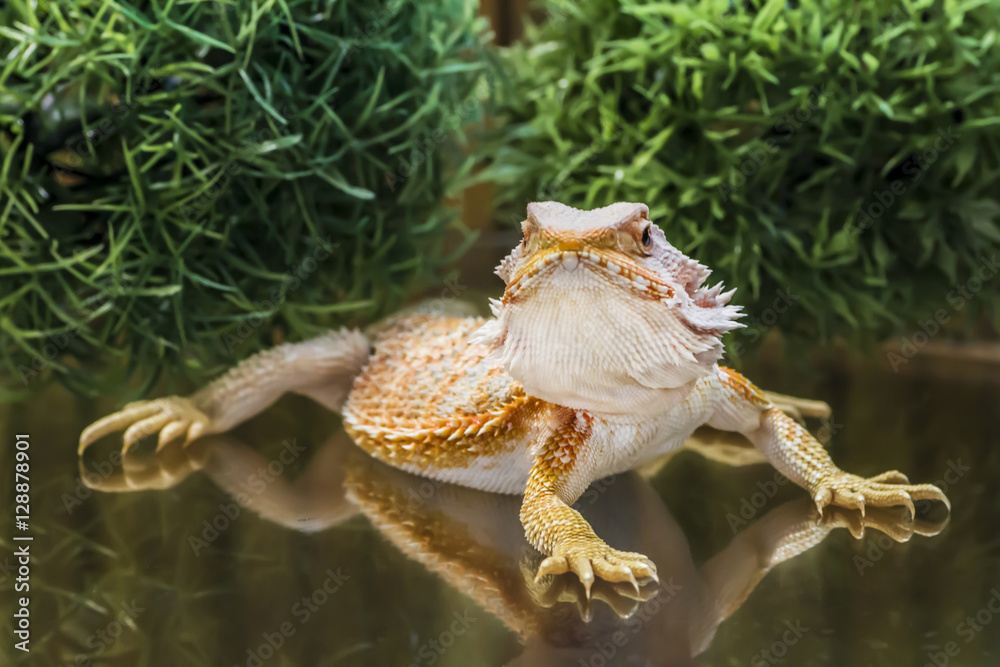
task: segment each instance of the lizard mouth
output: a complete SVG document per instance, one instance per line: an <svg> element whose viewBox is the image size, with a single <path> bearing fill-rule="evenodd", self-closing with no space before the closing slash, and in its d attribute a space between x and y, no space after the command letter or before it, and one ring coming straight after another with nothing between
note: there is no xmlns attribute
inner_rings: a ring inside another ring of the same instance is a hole
<svg viewBox="0 0 1000 667"><path fill-rule="evenodd" d="M559 271L574 273L581 270L591 271L605 279L610 284L627 290L634 294L654 299L674 299L675 287L662 281L655 273L639 265L625 255L615 252L603 252L563 245L539 254L523 267L506 287L503 302L523 296L542 283L542 279ZM686 290L691 298L695 296L690 290Z"/></svg>

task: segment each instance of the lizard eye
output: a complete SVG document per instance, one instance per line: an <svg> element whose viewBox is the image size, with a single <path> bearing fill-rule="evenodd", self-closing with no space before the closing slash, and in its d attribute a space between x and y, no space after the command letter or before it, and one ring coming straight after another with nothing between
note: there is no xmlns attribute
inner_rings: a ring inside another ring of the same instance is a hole
<svg viewBox="0 0 1000 667"><path fill-rule="evenodd" d="M641 239L643 246L647 248L651 246L651 240L650 227L647 226L644 230Z"/></svg>

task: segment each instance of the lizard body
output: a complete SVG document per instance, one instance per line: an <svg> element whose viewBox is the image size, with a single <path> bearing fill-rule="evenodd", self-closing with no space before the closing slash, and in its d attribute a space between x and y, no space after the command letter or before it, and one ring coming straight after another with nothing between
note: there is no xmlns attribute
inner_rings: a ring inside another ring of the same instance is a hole
<svg viewBox="0 0 1000 667"><path fill-rule="evenodd" d="M395 320L374 340L375 352L355 382L343 410L345 426L356 443L376 458L416 474L491 492L523 493L533 461L531 447L552 425L569 416L566 408L528 396L523 387L506 372L487 346L469 340L485 323L485 319L413 315ZM596 416L582 410L572 416L591 438L614 454L604 475L624 472L675 449L707 418L709 402L733 371L722 370L683 389L683 400L674 400L671 408L642 423L613 415Z"/></svg>
<svg viewBox="0 0 1000 667"><path fill-rule="evenodd" d="M522 491L531 466L527 443L543 432L547 405L526 395L523 387L509 376L485 346L469 344L469 338L483 325L484 319L415 315L398 319L381 332L374 342L375 352L353 386L343 412L345 428L358 445L376 458L414 473L487 491L514 493Z"/></svg>
<svg viewBox="0 0 1000 667"><path fill-rule="evenodd" d="M148 435L158 434L160 448L183 435L188 442L207 433L222 432L262 410L286 391L302 393L343 414L345 427L358 445L377 459L414 473L483 490L524 494L520 515L529 542L549 557L539 566L538 576L574 571L588 591L596 577L632 583L656 576L655 565L643 555L620 551L606 544L571 505L595 479L636 467L676 448L700 425L741 433L784 475L807 490L820 511L829 504L863 512L866 506L906 505L912 513L914 499L948 500L932 484L911 485L902 473L891 471L867 480L840 470L812 436L742 375L717 365L722 353L721 336L739 325L740 308L728 304L732 293L704 285L710 271L669 244L642 204L620 203L589 212L549 202L529 204L521 242L496 270L507 285L502 299L492 301L493 319L414 315L397 317L369 337L355 331L340 331L303 343L285 345L252 357L189 399L173 397L135 403L87 428L81 436L80 450L109 432L124 428L125 447Z"/></svg>

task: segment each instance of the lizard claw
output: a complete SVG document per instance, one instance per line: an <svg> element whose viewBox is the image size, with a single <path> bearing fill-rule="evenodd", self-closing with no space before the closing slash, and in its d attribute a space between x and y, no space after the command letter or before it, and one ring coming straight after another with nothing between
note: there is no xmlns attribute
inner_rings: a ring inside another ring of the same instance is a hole
<svg viewBox="0 0 1000 667"><path fill-rule="evenodd" d="M830 505L833 499L833 491L828 487L820 487L813 495L813 499L819 514L818 521L822 521L824 514L824 508L828 505Z"/></svg>
<svg viewBox="0 0 1000 667"><path fill-rule="evenodd" d="M534 578L536 583L543 577L549 575L556 575L561 574L569 570L568 564L565 558L548 557L540 564L537 573Z"/></svg>
<svg viewBox="0 0 1000 667"><path fill-rule="evenodd" d="M86 428L81 434L78 449L78 455L82 455L89 446L101 438L114 432L124 429L122 455L126 455L133 445L151 435L158 433L157 452L186 433L185 446L205 433L210 423L210 418L194 405L190 399L179 397L169 397L152 400L134 402L125 406L122 410L101 419Z"/></svg>
<svg viewBox="0 0 1000 667"><path fill-rule="evenodd" d="M640 595L639 579L659 581L655 566L648 558L641 554L616 550L601 542L586 542L555 549L553 555L545 559L539 567L535 579L536 584L543 576L559 574L571 571L577 575L584 588L587 598L591 598L591 590L596 578L609 582L622 582L630 584L636 596Z"/></svg>
<svg viewBox="0 0 1000 667"><path fill-rule="evenodd" d="M951 503L939 488L931 484L909 484L906 476L897 471L889 471L868 479L842 472L826 477L818 483L812 495L822 520L824 507L831 506L859 510L862 518L865 517L867 507L881 507L904 506L909 512L911 517L915 515L914 500L934 500L942 502L950 512Z"/></svg>

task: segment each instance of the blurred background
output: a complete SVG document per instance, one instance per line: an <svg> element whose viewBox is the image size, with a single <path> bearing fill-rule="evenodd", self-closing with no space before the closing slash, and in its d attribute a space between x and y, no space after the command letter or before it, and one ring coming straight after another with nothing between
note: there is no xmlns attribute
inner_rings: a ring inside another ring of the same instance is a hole
<svg viewBox="0 0 1000 667"><path fill-rule="evenodd" d="M859 349L888 344L895 368L910 367L932 357L996 365L997 284L1000 206L994 185L999 170L998 9L992 2L693 2L572 1L539 3L283 2L251 11L240 2L4 4L0 12L0 47L7 62L0 77L0 379L3 400L21 400L53 380L85 395L136 397L158 380L202 382L256 350L343 324L364 324L422 296L500 287L486 269L514 245L527 201L556 199L585 209L623 200L646 202L671 241L737 289L750 325L727 341L732 364L755 349L767 334L779 335L798 352L839 339Z"/></svg>
<svg viewBox="0 0 1000 667"><path fill-rule="evenodd" d="M517 242L526 202L551 199L586 209L624 200L645 202L672 244L714 269L745 307L748 327L728 335L726 360L768 389L829 401L835 418L819 425L838 464L865 475L896 467L921 482L969 467L948 490L956 511L944 532L888 548L843 531L764 579L695 664L995 664L1000 645L1000 622L983 624L967 643L957 624L985 608L1000 580L997 434L1000 213L1000 2L996 0L665 1L557 0L536 3L472 1L83 2L0 3L0 433L32 433L35 655L3 649L5 664L247 665L247 648L285 619L293 602L322 584L329 563L343 564L359 584L263 664L432 664L418 650L475 602L386 540L369 516L310 537L247 512L204 551L189 541L231 496L201 473L162 491L91 494L82 480L88 470L101 478L111 447L78 469L75 445L81 428L132 399L190 391L256 351L342 325L361 326L422 298L484 302L503 288L492 269ZM685 452L646 480L682 529L696 567L724 549L738 532L727 518L774 476L770 466L730 468ZM283 474L296 480L338 421L305 402L288 399L249 424L242 435L269 460L294 438L307 449ZM519 656L524 638L486 612L457 649L434 657L439 664L502 664ZM782 656L762 653L798 618L815 629ZM616 496L606 511L628 517L635 501ZM0 487L12 498L13 440ZM0 574L5 609L14 582L5 566ZM802 495L786 485L772 505ZM668 664L653 651L637 664ZM961 653L938 657L952 638ZM150 613L123 612L133 599Z"/></svg>

